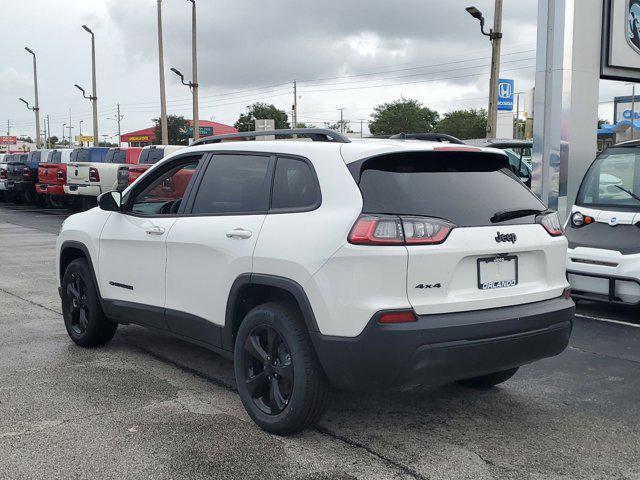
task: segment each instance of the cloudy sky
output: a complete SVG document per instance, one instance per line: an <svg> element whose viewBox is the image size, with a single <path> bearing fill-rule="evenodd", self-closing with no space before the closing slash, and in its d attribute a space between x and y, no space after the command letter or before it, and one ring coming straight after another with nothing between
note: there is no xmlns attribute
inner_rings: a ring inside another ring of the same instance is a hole
<svg viewBox="0 0 640 480"><path fill-rule="evenodd" d="M492 23L493 0L284 0L198 0L200 117L232 125L247 105L257 101L266 101L288 111L292 108L292 80L298 80L299 120L320 126L338 120L340 107L355 130L359 130L360 119L368 119L374 106L401 97L415 98L442 113L453 109L483 107L487 104L490 42L480 35L477 23L463 8L474 3ZM156 0L4 0L0 22L2 57L0 64L0 132L4 133L9 119L12 134L34 134L34 117L17 98L33 99L31 56L22 49L27 45L38 54L41 113L50 116L52 134L60 136L63 123L72 124L74 136L82 119L83 134L91 130L91 106L72 85L91 86L90 35L80 27L86 23L96 34L100 134L116 134L115 105L121 103L123 132L148 127L159 112ZM515 79L517 91L529 92L534 82L537 0L505 0L502 77ZM163 0L163 12L168 112L191 118L190 93L168 69L175 66L189 78L191 70L191 4L186 0ZM604 81L601 86L601 117L610 115L610 101L614 95L629 94L629 86Z"/></svg>

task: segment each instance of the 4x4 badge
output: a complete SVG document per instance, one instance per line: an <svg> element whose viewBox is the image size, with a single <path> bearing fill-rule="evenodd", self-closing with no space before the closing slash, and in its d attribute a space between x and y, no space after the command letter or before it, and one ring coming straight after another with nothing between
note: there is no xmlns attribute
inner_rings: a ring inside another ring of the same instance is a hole
<svg viewBox="0 0 640 480"><path fill-rule="evenodd" d="M517 239L517 237L515 233L502 234L498 231L497 234L495 238L496 243L504 242L508 242L515 243Z"/></svg>

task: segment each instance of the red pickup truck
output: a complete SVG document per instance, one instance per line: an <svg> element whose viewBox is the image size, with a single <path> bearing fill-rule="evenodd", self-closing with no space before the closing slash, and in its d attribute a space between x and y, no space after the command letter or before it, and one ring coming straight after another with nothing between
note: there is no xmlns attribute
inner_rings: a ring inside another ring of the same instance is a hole
<svg viewBox="0 0 640 480"><path fill-rule="evenodd" d="M57 208L68 206L69 197L65 195L64 188L67 178L67 165L70 160L71 153L73 149L54 149L47 157L46 162L40 162L38 169L38 182L35 187L36 193L44 196L47 204Z"/></svg>
<svg viewBox="0 0 640 480"><path fill-rule="evenodd" d="M172 145L155 145L142 148L136 165L132 165L125 169L121 168L118 173L118 190L123 191L149 168L167 155L185 147Z"/></svg>

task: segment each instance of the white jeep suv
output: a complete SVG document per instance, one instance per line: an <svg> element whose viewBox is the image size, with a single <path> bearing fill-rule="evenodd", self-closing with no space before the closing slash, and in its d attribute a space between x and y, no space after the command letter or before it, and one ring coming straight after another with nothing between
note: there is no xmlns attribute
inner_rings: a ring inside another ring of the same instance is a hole
<svg viewBox="0 0 640 480"><path fill-rule="evenodd" d="M277 131L278 135L308 136L315 141L220 141L229 138L251 138L251 133L206 138L161 160L122 193L104 193L99 199L99 207L67 218L57 241L57 269L66 329L74 342L86 348L104 344L113 338L118 324L134 323L161 329L233 359L239 394L248 414L264 430L288 434L316 423L326 406L330 385L344 389L372 389L405 384L438 384L455 381L470 387L487 388L510 378L521 365L561 353L568 344L574 311L564 271L567 243L557 218L512 174L506 154L497 150L436 142L389 140L351 141L334 132L318 130Z"/></svg>

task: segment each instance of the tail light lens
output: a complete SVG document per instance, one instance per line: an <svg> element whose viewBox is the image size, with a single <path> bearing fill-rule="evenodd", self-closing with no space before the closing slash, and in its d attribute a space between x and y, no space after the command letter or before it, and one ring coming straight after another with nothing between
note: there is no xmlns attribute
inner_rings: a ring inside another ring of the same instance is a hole
<svg viewBox="0 0 640 480"><path fill-rule="evenodd" d="M66 174L64 170L59 169L58 171L57 169L57 175L56 173L57 179L58 181L63 182L66 180Z"/></svg>
<svg viewBox="0 0 640 480"><path fill-rule="evenodd" d="M417 320L415 313L411 310L405 310L407 311L386 312L381 314L378 323L383 324L392 324L403 323L416 322Z"/></svg>
<svg viewBox="0 0 640 480"><path fill-rule="evenodd" d="M1 169L0 172L0 179L7 179L7 170L5 169Z"/></svg>
<svg viewBox="0 0 640 480"><path fill-rule="evenodd" d="M94 167L90 167L89 170L89 181L92 182L99 182L100 180L100 178L98 170Z"/></svg>
<svg viewBox="0 0 640 480"><path fill-rule="evenodd" d="M27 167L23 167L22 172L23 176L23 180L29 181L30 179L31 181L31 172L29 168Z"/></svg>
<svg viewBox="0 0 640 480"><path fill-rule="evenodd" d="M558 216L556 212L541 215L536 218L537 223L543 226L548 233L552 236L560 236L564 233Z"/></svg>
<svg viewBox="0 0 640 480"><path fill-rule="evenodd" d="M455 225L441 219L426 217L379 215L361 215L352 229L348 239L350 243L362 245L416 245L439 244L444 242Z"/></svg>

